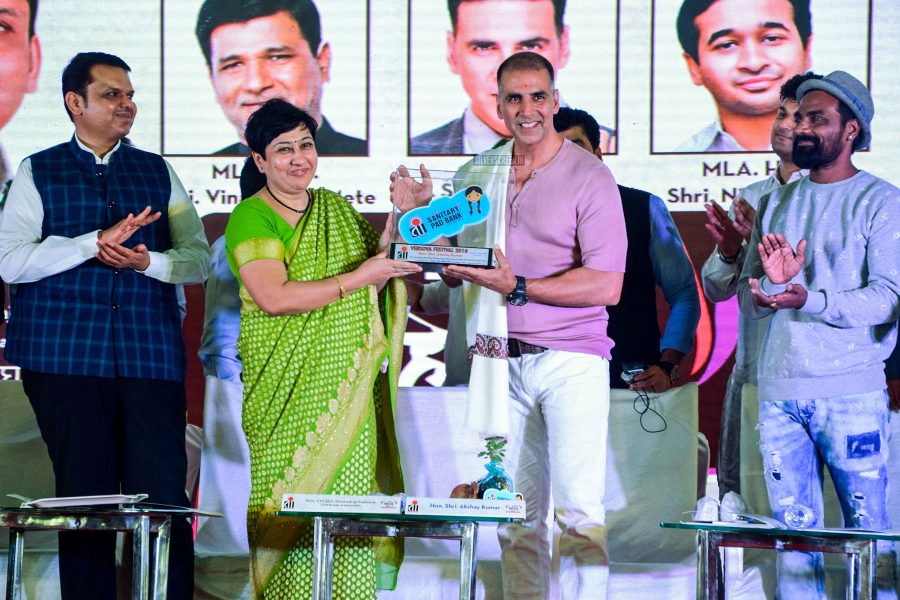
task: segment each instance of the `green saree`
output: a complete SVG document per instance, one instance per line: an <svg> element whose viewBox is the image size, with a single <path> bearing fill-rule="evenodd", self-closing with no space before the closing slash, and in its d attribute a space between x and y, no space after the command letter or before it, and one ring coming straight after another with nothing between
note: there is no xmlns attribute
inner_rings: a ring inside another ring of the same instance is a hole
<svg viewBox="0 0 900 600"><path fill-rule="evenodd" d="M392 279L380 295L371 284L315 311L287 316L272 316L257 307L241 283L242 317L238 346L243 362L244 405L242 426L250 447L252 488L248 511L248 529L251 552L251 578L256 597L268 600L301 598L310 596L313 562L311 521L276 517L283 493L342 494L397 493L403 488L393 422L393 408L399 372L406 315L404 282ZM290 281L315 281L352 271L377 250L378 235L342 196L324 189L313 190L311 206L294 229L257 197L247 199L237 206L227 225L226 239L233 270L260 258L284 260ZM402 552L396 544L370 538L339 538L334 551L334 598L355 599L375 598L376 587L393 587ZM388 366L386 375L380 371L386 359Z"/></svg>

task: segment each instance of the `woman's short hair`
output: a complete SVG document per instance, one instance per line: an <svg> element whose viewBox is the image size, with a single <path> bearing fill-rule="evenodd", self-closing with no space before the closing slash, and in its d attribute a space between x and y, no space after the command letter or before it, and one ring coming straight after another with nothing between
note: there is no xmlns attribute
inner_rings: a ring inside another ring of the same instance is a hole
<svg viewBox="0 0 900 600"><path fill-rule="evenodd" d="M252 151L265 157L265 149L275 138L302 125L306 127L315 140L317 124L314 118L308 113L281 99L271 99L250 116L245 129L245 136L247 144Z"/></svg>
<svg viewBox="0 0 900 600"><path fill-rule="evenodd" d="M267 176L259 170L252 157L247 157L240 174L240 180L241 199L245 199L254 195L267 184Z"/></svg>

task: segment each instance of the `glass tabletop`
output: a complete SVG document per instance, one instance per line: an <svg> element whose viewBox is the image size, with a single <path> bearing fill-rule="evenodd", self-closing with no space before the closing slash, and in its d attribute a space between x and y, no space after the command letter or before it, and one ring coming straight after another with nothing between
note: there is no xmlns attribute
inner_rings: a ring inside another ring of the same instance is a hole
<svg viewBox="0 0 900 600"><path fill-rule="evenodd" d="M769 524L761 523L744 523L697 521L682 521L680 522L660 522L660 527L664 528L689 530L762 535L771 536L789 536L813 538L829 538L881 540L900 541L900 530L879 531L847 528L823 528L793 529L785 527L775 527Z"/></svg>
<svg viewBox="0 0 900 600"><path fill-rule="evenodd" d="M9 515L61 516L72 515L97 516L122 516L145 515L151 516L182 515L191 516L222 517L221 513L196 509L165 505L142 504L130 505L108 505L49 507L0 507L0 516L5 517Z"/></svg>
<svg viewBox="0 0 900 600"><path fill-rule="evenodd" d="M481 522L504 523L518 522L522 520L504 517L488 516L427 515L379 513L344 513L317 511L292 510L294 511L276 511L276 516L287 517L298 517L309 518L316 517L346 519L352 519L387 522Z"/></svg>

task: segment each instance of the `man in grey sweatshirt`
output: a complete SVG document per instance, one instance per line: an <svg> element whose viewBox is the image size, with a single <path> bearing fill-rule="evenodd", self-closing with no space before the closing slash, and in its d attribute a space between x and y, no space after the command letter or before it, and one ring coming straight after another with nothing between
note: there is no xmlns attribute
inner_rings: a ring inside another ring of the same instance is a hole
<svg viewBox="0 0 900 600"><path fill-rule="evenodd" d="M900 307L900 189L852 165L852 153L869 146L874 109L870 93L862 83L847 73L836 71L821 79L809 79L798 88L792 159L797 166L809 169L809 176L777 189L761 199L745 265L737 288L742 312L750 318L772 317L761 347L758 370L760 447L764 460L767 490L775 517L797 527L823 527L822 463L831 471L846 526L877 530L891 529L887 512L888 398L885 386L884 363L895 347L897 318ZM820 553L780 552L778 558L778 597L783 598L824 598L823 562ZM894 598L894 553L891 544L878 544L878 599Z"/></svg>
<svg viewBox="0 0 900 600"><path fill-rule="evenodd" d="M751 184L741 190L740 199L734 203L728 213L713 202L705 205L708 222L705 227L717 244L703 266L701 276L704 294L713 302L727 301L736 295L757 208L762 197L778 188L808 175L807 171L799 169L792 161L794 118L798 105L796 94L801 84L808 79L822 76L811 73L794 75L780 88L781 103L773 123L770 136L772 149L779 158L778 169L765 179ZM756 385L758 349L769 322L769 318L751 319L742 314L738 318L738 331L736 343L734 368L728 380L723 401L717 461L717 476L720 500L729 492L741 493L740 478L741 398L744 384Z"/></svg>

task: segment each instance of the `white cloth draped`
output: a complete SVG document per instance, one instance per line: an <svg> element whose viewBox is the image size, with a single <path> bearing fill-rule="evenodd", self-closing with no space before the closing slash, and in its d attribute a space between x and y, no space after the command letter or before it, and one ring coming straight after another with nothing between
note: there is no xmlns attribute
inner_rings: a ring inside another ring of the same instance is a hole
<svg viewBox="0 0 900 600"><path fill-rule="evenodd" d="M507 436L509 431L509 385L507 335L506 300L504 296L487 288L464 282L463 294L465 302L467 339L472 357L472 364L465 424L469 428L480 433L481 437ZM465 229L459 237L460 245L492 248L496 246L505 249L505 228L506 196L512 158L513 141L482 153L463 166L456 176L461 185L479 185L491 203L490 215L482 224Z"/></svg>

